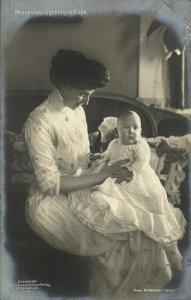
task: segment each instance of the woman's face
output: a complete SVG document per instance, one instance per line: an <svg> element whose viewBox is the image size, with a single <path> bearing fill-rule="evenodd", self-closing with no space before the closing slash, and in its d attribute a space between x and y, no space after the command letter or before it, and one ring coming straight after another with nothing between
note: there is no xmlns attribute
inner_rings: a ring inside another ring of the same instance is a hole
<svg viewBox="0 0 191 300"><path fill-rule="evenodd" d="M60 93L63 98L64 102L64 104L72 109L76 109L79 105L86 105L88 104L90 95L94 92L94 90L90 90L84 89L86 90L81 90L69 87L61 87L59 90Z"/></svg>

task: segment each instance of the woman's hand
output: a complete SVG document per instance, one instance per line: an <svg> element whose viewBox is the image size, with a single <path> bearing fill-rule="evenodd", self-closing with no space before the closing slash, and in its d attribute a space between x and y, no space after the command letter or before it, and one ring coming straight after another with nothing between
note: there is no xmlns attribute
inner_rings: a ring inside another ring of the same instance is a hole
<svg viewBox="0 0 191 300"><path fill-rule="evenodd" d="M108 178L109 177L116 178L120 177L120 173L121 175L122 177L121 170L123 165L129 162L129 159L123 159L125 160L121 160L117 162L110 166L104 166L106 167L102 169L102 172L105 172Z"/></svg>
<svg viewBox="0 0 191 300"><path fill-rule="evenodd" d="M132 180L130 178L132 174L133 173L126 168L121 166L129 162L129 159L122 160L117 162L110 166L108 166L108 161L103 159L104 160L99 160L99 159L96 161L94 161L93 165L87 170L85 174L93 175L94 174L100 174L104 176L106 180L107 177L117 178L115 182L120 183L124 181L128 181Z"/></svg>
<svg viewBox="0 0 191 300"><path fill-rule="evenodd" d="M122 167L119 171L117 175L117 177L115 181L115 183L118 183L119 184L125 181L128 182L132 181L134 176L133 171L132 171L125 167Z"/></svg>
<svg viewBox="0 0 191 300"><path fill-rule="evenodd" d="M119 178L120 170L120 168L130 160L126 159L118 162L110 166L106 166L104 160L104 163L97 167L102 169L98 172L97 168L96 170L96 174L91 171L89 173L88 169L87 172L78 177L66 176L61 176L60 179L60 192L67 194L71 192L77 191L97 185L101 184L109 177Z"/></svg>
<svg viewBox="0 0 191 300"><path fill-rule="evenodd" d="M105 161L97 160L95 161L94 161L92 165L86 172L86 174L91 174L89 175L94 174L98 174L103 170L105 169L107 165L106 165Z"/></svg>

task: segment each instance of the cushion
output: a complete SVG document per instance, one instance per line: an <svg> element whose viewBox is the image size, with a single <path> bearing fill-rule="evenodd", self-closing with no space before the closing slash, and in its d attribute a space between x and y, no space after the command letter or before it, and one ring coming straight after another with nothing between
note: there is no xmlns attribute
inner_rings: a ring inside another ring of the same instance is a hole
<svg viewBox="0 0 191 300"><path fill-rule="evenodd" d="M164 138L166 137L147 138L147 141L150 146L151 152L151 158L150 162L151 166L155 171L164 187L166 191L169 201L174 205L179 205L181 200L180 189L180 184L184 181L185 177L185 168L188 163L188 154L191 150L190 151L191 140L190 142L191 135L187 135L180 137L174 137ZM185 141L189 141L189 143L184 143ZM180 148L180 146L182 140L182 144Z"/></svg>
<svg viewBox="0 0 191 300"><path fill-rule="evenodd" d="M31 164L28 156L27 149L24 142L23 136L20 134L8 131L6 131L5 134L6 157L6 162L8 170L10 180L9 184L10 183L14 192L27 192L34 178L33 173L32 165Z"/></svg>

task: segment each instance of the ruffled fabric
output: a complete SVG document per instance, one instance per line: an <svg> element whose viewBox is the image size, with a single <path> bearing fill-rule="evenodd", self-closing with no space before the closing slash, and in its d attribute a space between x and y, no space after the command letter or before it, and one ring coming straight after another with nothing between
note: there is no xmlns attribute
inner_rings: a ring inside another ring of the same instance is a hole
<svg viewBox="0 0 191 300"><path fill-rule="evenodd" d="M126 233L132 231L140 230L147 236L153 240L163 244L167 244L178 240L183 237L185 230L186 222L182 213L179 209L172 206L168 201L166 193L157 176L149 164L149 156L148 149L145 142L127 147L129 150L129 157L124 149L124 145L120 146L117 142L113 141L106 152L108 158L111 149L113 149L112 163L120 159L130 157L130 165L134 172L134 179L130 182L124 182L120 184L116 184L114 178L109 178L101 185L91 189L85 189L81 191L75 192L69 195L70 206L73 211L80 220L91 228L107 236ZM117 145L124 150L117 152ZM123 157L116 154L124 153ZM137 161L132 159L137 155Z"/></svg>
<svg viewBox="0 0 191 300"><path fill-rule="evenodd" d="M158 207L154 205L156 203L156 199L147 199L144 195L128 192L125 188L129 183L124 183L118 192L118 197L113 179L108 179L102 187L95 191L91 191L86 190L79 192L72 193L69 195L70 203L72 209L80 220L91 228L107 236L109 236L117 233L120 234L132 231L140 230L141 231L150 238L162 244L167 244L180 239L183 237L185 230L186 222L182 213L178 208L175 208L169 203L164 204L164 207L158 205ZM107 193L108 189L113 191L113 197ZM147 200L147 207L143 204ZM103 190L106 188L107 186L107 190Z"/></svg>

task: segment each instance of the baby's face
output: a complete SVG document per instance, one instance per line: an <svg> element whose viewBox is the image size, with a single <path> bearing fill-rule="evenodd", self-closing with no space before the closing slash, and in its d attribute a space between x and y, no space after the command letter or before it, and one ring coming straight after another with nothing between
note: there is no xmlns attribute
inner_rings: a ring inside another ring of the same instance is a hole
<svg viewBox="0 0 191 300"><path fill-rule="evenodd" d="M141 128L141 123L140 119L138 115L129 115L127 116L122 118L118 120L118 130L120 142L125 145L128 145L136 143L140 138L142 129Z"/></svg>

